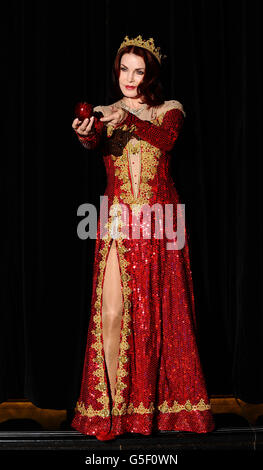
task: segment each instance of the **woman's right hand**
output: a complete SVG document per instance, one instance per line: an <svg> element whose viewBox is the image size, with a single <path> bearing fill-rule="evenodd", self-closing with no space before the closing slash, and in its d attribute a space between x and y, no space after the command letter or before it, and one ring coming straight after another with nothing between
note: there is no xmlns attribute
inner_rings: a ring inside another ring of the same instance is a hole
<svg viewBox="0 0 263 470"><path fill-rule="evenodd" d="M94 131L92 128L94 121L94 116L91 116L91 119L87 118L82 121L81 121L77 118L75 118L72 124L73 129L80 135L83 136L87 136L95 132Z"/></svg>

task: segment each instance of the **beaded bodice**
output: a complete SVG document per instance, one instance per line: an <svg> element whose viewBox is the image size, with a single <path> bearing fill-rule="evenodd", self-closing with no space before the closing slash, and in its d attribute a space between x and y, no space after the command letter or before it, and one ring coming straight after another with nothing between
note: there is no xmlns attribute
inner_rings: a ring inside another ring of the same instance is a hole
<svg viewBox="0 0 263 470"><path fill-rule="evenodd" d="M85 147L90 149L94 148L101 142L101 147L107 173L108 182L106 194L116 201L130 204L140 204L162 202L170 198L168 192L171 181L169 173L169 152L172 148L179 134L185 113L181 104L176 100L165 101L162 105L155 107L149 107L146 103L137 110L132 110L120 100L113 104L117 107L124 107L128 112L128 116L119 126L113 126L109 123L96 129L96 134L85 139L80 139ZM111 106L98 106L93 110L100 111L106 116L112 113Z"/></svg>

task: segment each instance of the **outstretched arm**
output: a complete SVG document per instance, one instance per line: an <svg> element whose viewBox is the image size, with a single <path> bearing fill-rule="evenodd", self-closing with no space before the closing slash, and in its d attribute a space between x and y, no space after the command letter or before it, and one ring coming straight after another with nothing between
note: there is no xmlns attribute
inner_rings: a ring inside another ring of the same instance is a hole
<svg viewBox="0 0 263 470"><path fill-rule="evenodd" d="M178 108L174 108L167 111L164 116L162 124L160 126L153 124L149 121L142 120L128 111L128 117L115 127L120 128L124 126L131 129L134 135L148 142L163 151L170 151L173 147L182 127L184 120L184 113Z"/></svg>

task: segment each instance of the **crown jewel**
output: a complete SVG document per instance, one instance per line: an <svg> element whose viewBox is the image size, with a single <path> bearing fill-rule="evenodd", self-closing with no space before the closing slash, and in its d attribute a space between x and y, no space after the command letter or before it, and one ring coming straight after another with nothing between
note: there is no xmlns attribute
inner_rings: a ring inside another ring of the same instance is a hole
<svg viewBox="0 0 263 470"><path fill-rule="evenodd" d="M118 50L118 52L123 48L127 46L132 45L144 48L151 52L157 59L161 64L161 59L168 57L166 56L161 54L160 51L160 47L155 47L154 41L152 37L147 40L143 40L141 35L138 35L137 37L133 39L129 39L129 37L125 36L124 40L121 44Z"/></svg>

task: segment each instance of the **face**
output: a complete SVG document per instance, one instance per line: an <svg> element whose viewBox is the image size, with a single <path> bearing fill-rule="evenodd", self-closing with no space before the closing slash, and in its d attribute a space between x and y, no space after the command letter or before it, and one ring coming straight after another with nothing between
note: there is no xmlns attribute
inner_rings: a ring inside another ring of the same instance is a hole
<svg viewBox="0 0 263 470"><path fill-rule="evenodd" d="M141 81L142 81L145 74L145 63L143 58L139 56L132 53L126 53L121 56L120 66L119 85L123 95L129 98L133 98L137 97L137 88ZM127 88L128 85L132 88Z"/></svg>

